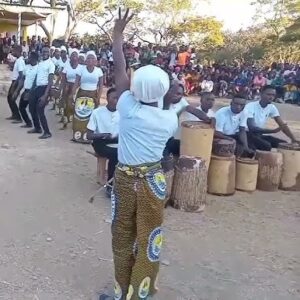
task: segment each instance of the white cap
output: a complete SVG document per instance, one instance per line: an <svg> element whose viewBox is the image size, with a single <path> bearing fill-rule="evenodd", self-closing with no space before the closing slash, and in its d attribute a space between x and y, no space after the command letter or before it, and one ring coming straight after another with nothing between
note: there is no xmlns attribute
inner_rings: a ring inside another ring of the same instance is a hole
<svg viewBox="0 0 300 300"><path fill-rule="evenodd" d="M86 55L86 59L89 55L93 55L95 59L96 58L97 58L95 51L91 50L87 52Z"/></svg>
<svg viewBox="0 0 300 300"><path fill-rule="evenodd" d="M132 82L132 89L133 94L136 99L145 103L152 103L156 102L161 103L163 100L163 98L168 91L170 87L170 82L168 74L160 68L156 66L151 65L147 65L138 69L134 74Z"/></svg>
<svg viewBox="0 0 300 300"><path fill-rule="evenodd" d="M67 53L67 50L65 46L63 45L60 47L60 51L66 51Z"/></svg>
<svg viewBox="0 0 300 300"><path fill-rule="evenodd" d="M50 48L51 50L55 50L55 46L51 46Z"/></svg>
<svg viewBox="0 0 300 300"><path fill-rule="evenodd" d="M78 55L79 54L79 50L75 48L69 48L69 56L71 56L75 51Z"/></svg>

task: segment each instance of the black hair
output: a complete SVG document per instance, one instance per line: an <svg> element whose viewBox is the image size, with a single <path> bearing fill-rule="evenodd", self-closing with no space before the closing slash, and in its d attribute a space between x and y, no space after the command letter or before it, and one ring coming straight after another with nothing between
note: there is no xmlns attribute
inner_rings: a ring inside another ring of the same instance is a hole
<svg viewBox="0 0 300 300"><path fill-rule="evenodd" d="M238 93L236 94L234 94L232 98L232 100L236 99L237 98L246 100L246 99L245 95Z"/></svg>
<svg viewBox="0 0 300 300"><path fill-rule="evenodd" d="M37 52L31 52L30 54L30 58L32 58L38 61L39 60L39 56Z"/></svg>
<svg viewBox="0 0 300 300"><path fill-rule="evenodd" d="M113 86L111 89L110 87L107 91L106 95L107 99L108 97L111 93L116 92L116 90Z"/></svg>
<svg viewBox="0 0 300 300"><path fill-rule="evenodd" d="M215 95L211 92L203 92L199 95L201 95L201 99L205 98L212 95L213 96Z"/></svg>
<svg viewBox="0 0 300 300"><path fill-rule="evenodd" d="M262 87L261 92L262 93L269 89L275 90L276 88L274 86L270 85L266 85Z"/></svg>

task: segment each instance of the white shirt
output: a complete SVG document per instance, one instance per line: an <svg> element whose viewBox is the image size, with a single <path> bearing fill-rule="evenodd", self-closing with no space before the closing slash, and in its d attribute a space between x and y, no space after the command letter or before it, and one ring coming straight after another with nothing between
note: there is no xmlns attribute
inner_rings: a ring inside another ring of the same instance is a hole
<svg viewBox="0 0 300 300"><path fill-rule="evenodd" d="M93 110L89 122L87 126L88 129L93 131L96 133L108 133L112 134L113 138L117 136L119 131L119 112L117 111L112 112L108 110L106 106L102 106Z"/></svg>
<svg viewBox="0 0 300 300"><path fill-rule="evenodd" d="M214 84L213 81L209 81L205 80L201 83L202 92L212 92Z"/></svg>
<svg viewBox="0 0 300 300"><path fill-rule="evenodd" d="M51 59L49 57L49 59L39 62L37 72L37 78L36 82L37 86L43 86L48 85L48 79L50 74L54 74L55 70L55 67Z"/></svg>
<svg viewBox="0 0 300 300"><path fill-rule="evenodd" d="M83 67L78 70L77 76L78 75L79 75L81 79L80 82L80 88L83 90L89 91L93 91L97 90L98 83L100 78L103 77L103 73L101 69L95 66L93 72L89 72L86 66Z"/></svg>
<svg viewBox="0 0 300 300"><path fill-rule="evenodd" d="M63 70L65 66L69 61L68 57L67 60L64 62L60 57L59 62L59 66L60 70Z"/></svg>
<svg viewBox="0 0 300 300"><path fill-rule="evenodd" d="M181 114L180 119L180 124L185 121L203 121L201 120L192 114L185 111ZM213 118L215 117L215 113L210 108L206 114L209 118ZM175 135L175 139L180 139L181 135L181 126L180 126L177 131ZM202 111L201 106L196 107L196 108Z"/></svg>
<svg viewBox="0 0 300 300"><path fill-rule="evenodd" d="M22 45L22 53L26 52L24 53L28 54L29 50L29 49L28 45L24 45L26 46Z"/></svg>
<svg viewBox="0 0 300 300"><path fill-rule="evenodd" d="M60 58L57 59L56 57L52 57L51 59L53 63L55 66L55 67L59 67L60 65Z"/></svg>
<svg viewBox="0 0 300 300"><path fill-rule="evenodd" d="M120 115L119 134L118 159L121 163L129 165L138 165L146 163L153 163L161 160L166 143L170 137L172 137L176 131L178 126L178 118L176 114L173 110L163 110L157 107L147 105L143 105L138 101L134 97L130 91L125 91L120 97L117 105L117 109Z"/></svg>
<svg viewBox="0 0 300 300"><path fill-rule="evenodd" d="M38 64L37 64L33 66L29 64L25 66L25 75L24 88L27 89L31 89L35 80L37 74Z"/></svg>
<svg viewBox="0 0 300 300"><path fill-rule="evenodd" d="M66 74L66 78L67 82L72 83L74 83L76 79L76 75L80 72L80 70L82 67L83 66L78 64L78 66L74 69L71 65L69 61L65 64L65 66L62 72L65 74Z"/></svg>
<svg viewBox="0 0 300 300"><path fill-rule="evenodd" d="M239 127L247 127L247 117L243 110L240 114L234 114L231 110L231 106L227 106L220 109L215 113L216 123L216 131L218 131L226 135L233 135L239 132Z"/></svg>
<svg viewBox="0 0 300 300"><path fill-rule="evenodd" d="M22 56L17 59L16 60L14 64L13 70L11 78L13 80L17 80L19 76L19 72L23 72L24 74L25 68L25 62L23 56Z"/></svg>
<svg viewBox="0 0 300 300"><path fill-rule="evenodd" d="M192 114L185 111L185 113L184 111L181 118L182 122L185 121L203 121L201 120ZM215 112L211 109L210 108L206 114L208 116L206 117L213 118L215 117ZM201 111L203 111L201 107L201 106L202 105L198 106L195 108Z"/></svg>
<svg viewBox="0 0 300 300"><path fill-rule="evenodd" d="M185 98L183 96L179 102L175 104L171 104L169 110L172 110L176 112L177 115L179 113L186 108L189 104Z"/></svg>
<svg viewBox="0 0 300 300"><path fill-rule="evenodd" d="M254 120L255 126L261 128L265 128L268 118L274 118L280 116L280 114L277 108L274 104L269 104L264 108L260 105L259 101L255 101L255 102L248 103L245 107L245 114L246 112L248 118L253 118Z"/></svg>

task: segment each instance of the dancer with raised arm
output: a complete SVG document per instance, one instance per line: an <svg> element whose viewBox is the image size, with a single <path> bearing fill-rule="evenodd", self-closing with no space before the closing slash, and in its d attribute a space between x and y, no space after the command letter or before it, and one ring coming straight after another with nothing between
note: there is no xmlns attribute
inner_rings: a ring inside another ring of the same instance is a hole
<svg viewBox="0 0 300 300"><path fill-rule="evenodd" d="M176 132L178 125L178 119L176 113L170 110L162 110L157 104L162 101L170 86L169 78L166 72L159 68L151 65L142 67L135 72L130 90L130 81L126 73L126 65L123 50L123 32L127 24L132 18L127 10L123 18L119 10L119 18L115 22L113 44L113 56L115 68L115 80L118 99L117 109L120 115L118 154L119 163L116 168L112 196L112 242L115 272L115 292L114 299L126 299L130 300L149 299L156 291L156 279L159 268L160 253L163 239L162 234L162 227L164 203L166 192L166 182L160 163L165 145L169 138ZM100 296L100 300L113 299L104 294Z"/></svg>

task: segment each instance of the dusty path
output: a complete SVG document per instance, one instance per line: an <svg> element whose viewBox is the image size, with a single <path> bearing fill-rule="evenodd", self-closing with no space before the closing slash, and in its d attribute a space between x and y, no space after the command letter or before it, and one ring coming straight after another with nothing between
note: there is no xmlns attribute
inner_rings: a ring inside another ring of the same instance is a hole
<svg viewBox="0 0 300 300"><path fill-rule="evenodd" d="M111 292L113 281L112 259L110 236L110 224L106 222L110 217L110 202L102 195L98 196L93 205L87 202L88 196L98 187L95 181L95 159L86 153L90 146L79 145L69 142L71 135L70 130L63 132L58 130L59 126L53 112L48 112L53 136L51 140L41 141L4 119L8 114L6 99L1 97L0 102L0 299L9 300L83 300L96 299L97 292L104 289ZM265 300L300 299L300 199L300 193L285 192L269 193L257 192L251 195L242 192L228 198L209 196L209 205L203 214L186 214L170 208L166 209L165 231L166 237L162 258L166 265L162 266L160 276L160 292L157 299L164 300L205 300L245 300ZM300 123L300 108L286 105L280 107L297 128Z"/></svg>

